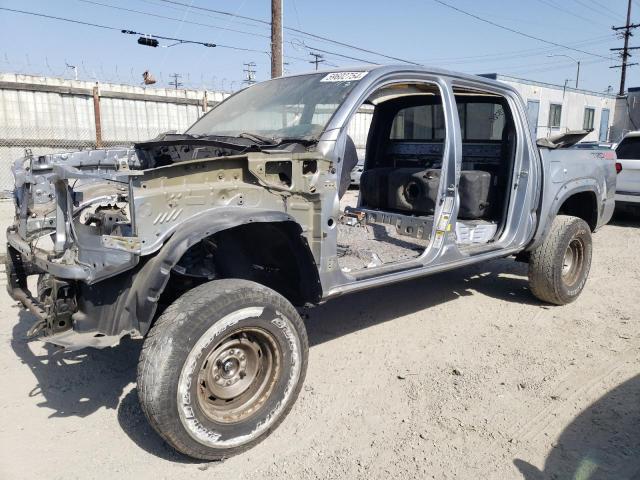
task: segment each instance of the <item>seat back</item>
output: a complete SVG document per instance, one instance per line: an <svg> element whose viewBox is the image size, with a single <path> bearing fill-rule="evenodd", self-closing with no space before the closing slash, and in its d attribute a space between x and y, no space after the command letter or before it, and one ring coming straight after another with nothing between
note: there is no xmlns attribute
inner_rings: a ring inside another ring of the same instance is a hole
<svg viewBox="0 0 640 480"><path fill-rule="evenodd" d="M351 137L346 135L345 149L342 161L343 162L338 192L340 199L342 197L349 187L351 182L351 173L358 163L358 159L357 150L354 142Z"/></svg>

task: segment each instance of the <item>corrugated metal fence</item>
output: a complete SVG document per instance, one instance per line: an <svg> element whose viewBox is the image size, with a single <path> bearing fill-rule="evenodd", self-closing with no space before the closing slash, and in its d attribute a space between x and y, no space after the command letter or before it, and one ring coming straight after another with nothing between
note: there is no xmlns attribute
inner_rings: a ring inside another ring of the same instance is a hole
<svg viewBox="0 0 640 480"><path fill-rule="evenodd" d="M28 148L34 155L102 146L125 145L155 137L161 133L173 130L180 132L184 131L212 106L228 95L220 92L189 90L153 89L144 87L66 80L57 78L7 74L0 74L0 191L5 195L11 190L13 183L10 167L14 160L24 155Z"/></svg>
<svg viewBox="0 0 640 480"><path fill-rule="evenodd" d="M227 93L195 90L156 89L115 84L97 84L90 82L11 74L0 74L0 196L9 195L14 183L10 169L12 163L29 149L33 155L107 146L126 145L153 138L162 133L173 130L183 132L211 107L226 97ZM349 125L349 132L360 152L364 149L372 113L364 105Z"/></svg>

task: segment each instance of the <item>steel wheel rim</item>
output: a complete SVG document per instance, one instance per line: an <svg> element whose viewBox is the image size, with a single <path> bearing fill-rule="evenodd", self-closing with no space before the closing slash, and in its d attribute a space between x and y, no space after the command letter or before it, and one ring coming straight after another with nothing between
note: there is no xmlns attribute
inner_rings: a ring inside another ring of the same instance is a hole
<svg viewBox="0 0 640 480"><path fill-rule="evenodd" d="M271 395L280 374L282 363L282 353L274 336L266 330L259 328L241 328L228 335L215 345L206 356L197 372L197 403L204 415L213 422L229 424L243 421L255 414L264 404Z"/></svg>
<svg viewBox="0 0 640 480"><path fill-rule="evenodd" d="M584 260L584 244L580 238L573 238L567 247L563 258L562 271L562 278L567 285L574 285L577 281L581 273Z"/></svg>

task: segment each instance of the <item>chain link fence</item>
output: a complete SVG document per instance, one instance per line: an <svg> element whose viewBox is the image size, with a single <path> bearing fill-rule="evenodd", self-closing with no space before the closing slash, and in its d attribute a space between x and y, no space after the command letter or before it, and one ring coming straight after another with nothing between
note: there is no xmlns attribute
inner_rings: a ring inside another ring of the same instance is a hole
<svg viewBox="0 0 640 480"><path fill-rule="evenodd" d="M96 148L96 136L94 128L75 129L45 128L37 126L21 127L0 127L0 198L11 198L14 186L14 180L11 168L14 162L28 154L35 156L54 153L69 152ZM146 138L138 138L138 135L129 135L122 140L108 139L102 141L102 147L123 146L129 147L136 142L149 139L167 131L167 128L158 128L156 132L148 131Z"/></svg>
<svg viewBox="0 0 640 480"><path fill-rule="evenodd" d="M50 77L39 77L6 73L0 73L0 197L11 196L14 184L11 167L16 160L24 157L26 152L36 156L52 153L68 152L99 147L123 146L128 147L137 142L148 140L168 131L183 132L207 111L229 95L224 92L197 90L160 89L120 84L101 84Z"/></svg>
<svg viewBox="0 0 640 480"><path fill-rule="evenodd" d="M11 196L14 182L11 167L16 160L23 157L29 152L36 156L44 154L78 150L90 148L95 148L95 130L91 128L80 132L76 129L72 132L57 128L44 128L36 126L24 127L14 127L0 126L0 196L6 198Z"/></svg>

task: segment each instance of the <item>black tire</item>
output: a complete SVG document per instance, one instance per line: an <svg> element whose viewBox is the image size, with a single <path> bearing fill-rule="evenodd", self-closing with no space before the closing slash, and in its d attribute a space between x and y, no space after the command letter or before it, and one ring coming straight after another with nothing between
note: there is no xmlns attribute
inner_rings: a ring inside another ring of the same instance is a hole
<svg viewBox="0 0 640 480"><path fill-rule="evenodd" d="M555 218L551 228L542 244L531 252L529 264L529 282L532 293L539 299L545 302L557 305L564 305L574 301L582 292L589 274L592 256L592 240L590 228L584 220L576 217L559 215Z"/></svg>
<svg viewBox="0 0 640 480"><path fill-rule="evenodd" d="M138 367L138 394L142 408L149 422L162 438L179 452L198 459L209 460L223 459L247 450L268 436L288 414L297 397L304 380L308 358L308 340L302 319L290 302L271 289L250 281L228 279L211 281L188 291L166 309L150 331L144 343Z"/></svg>

